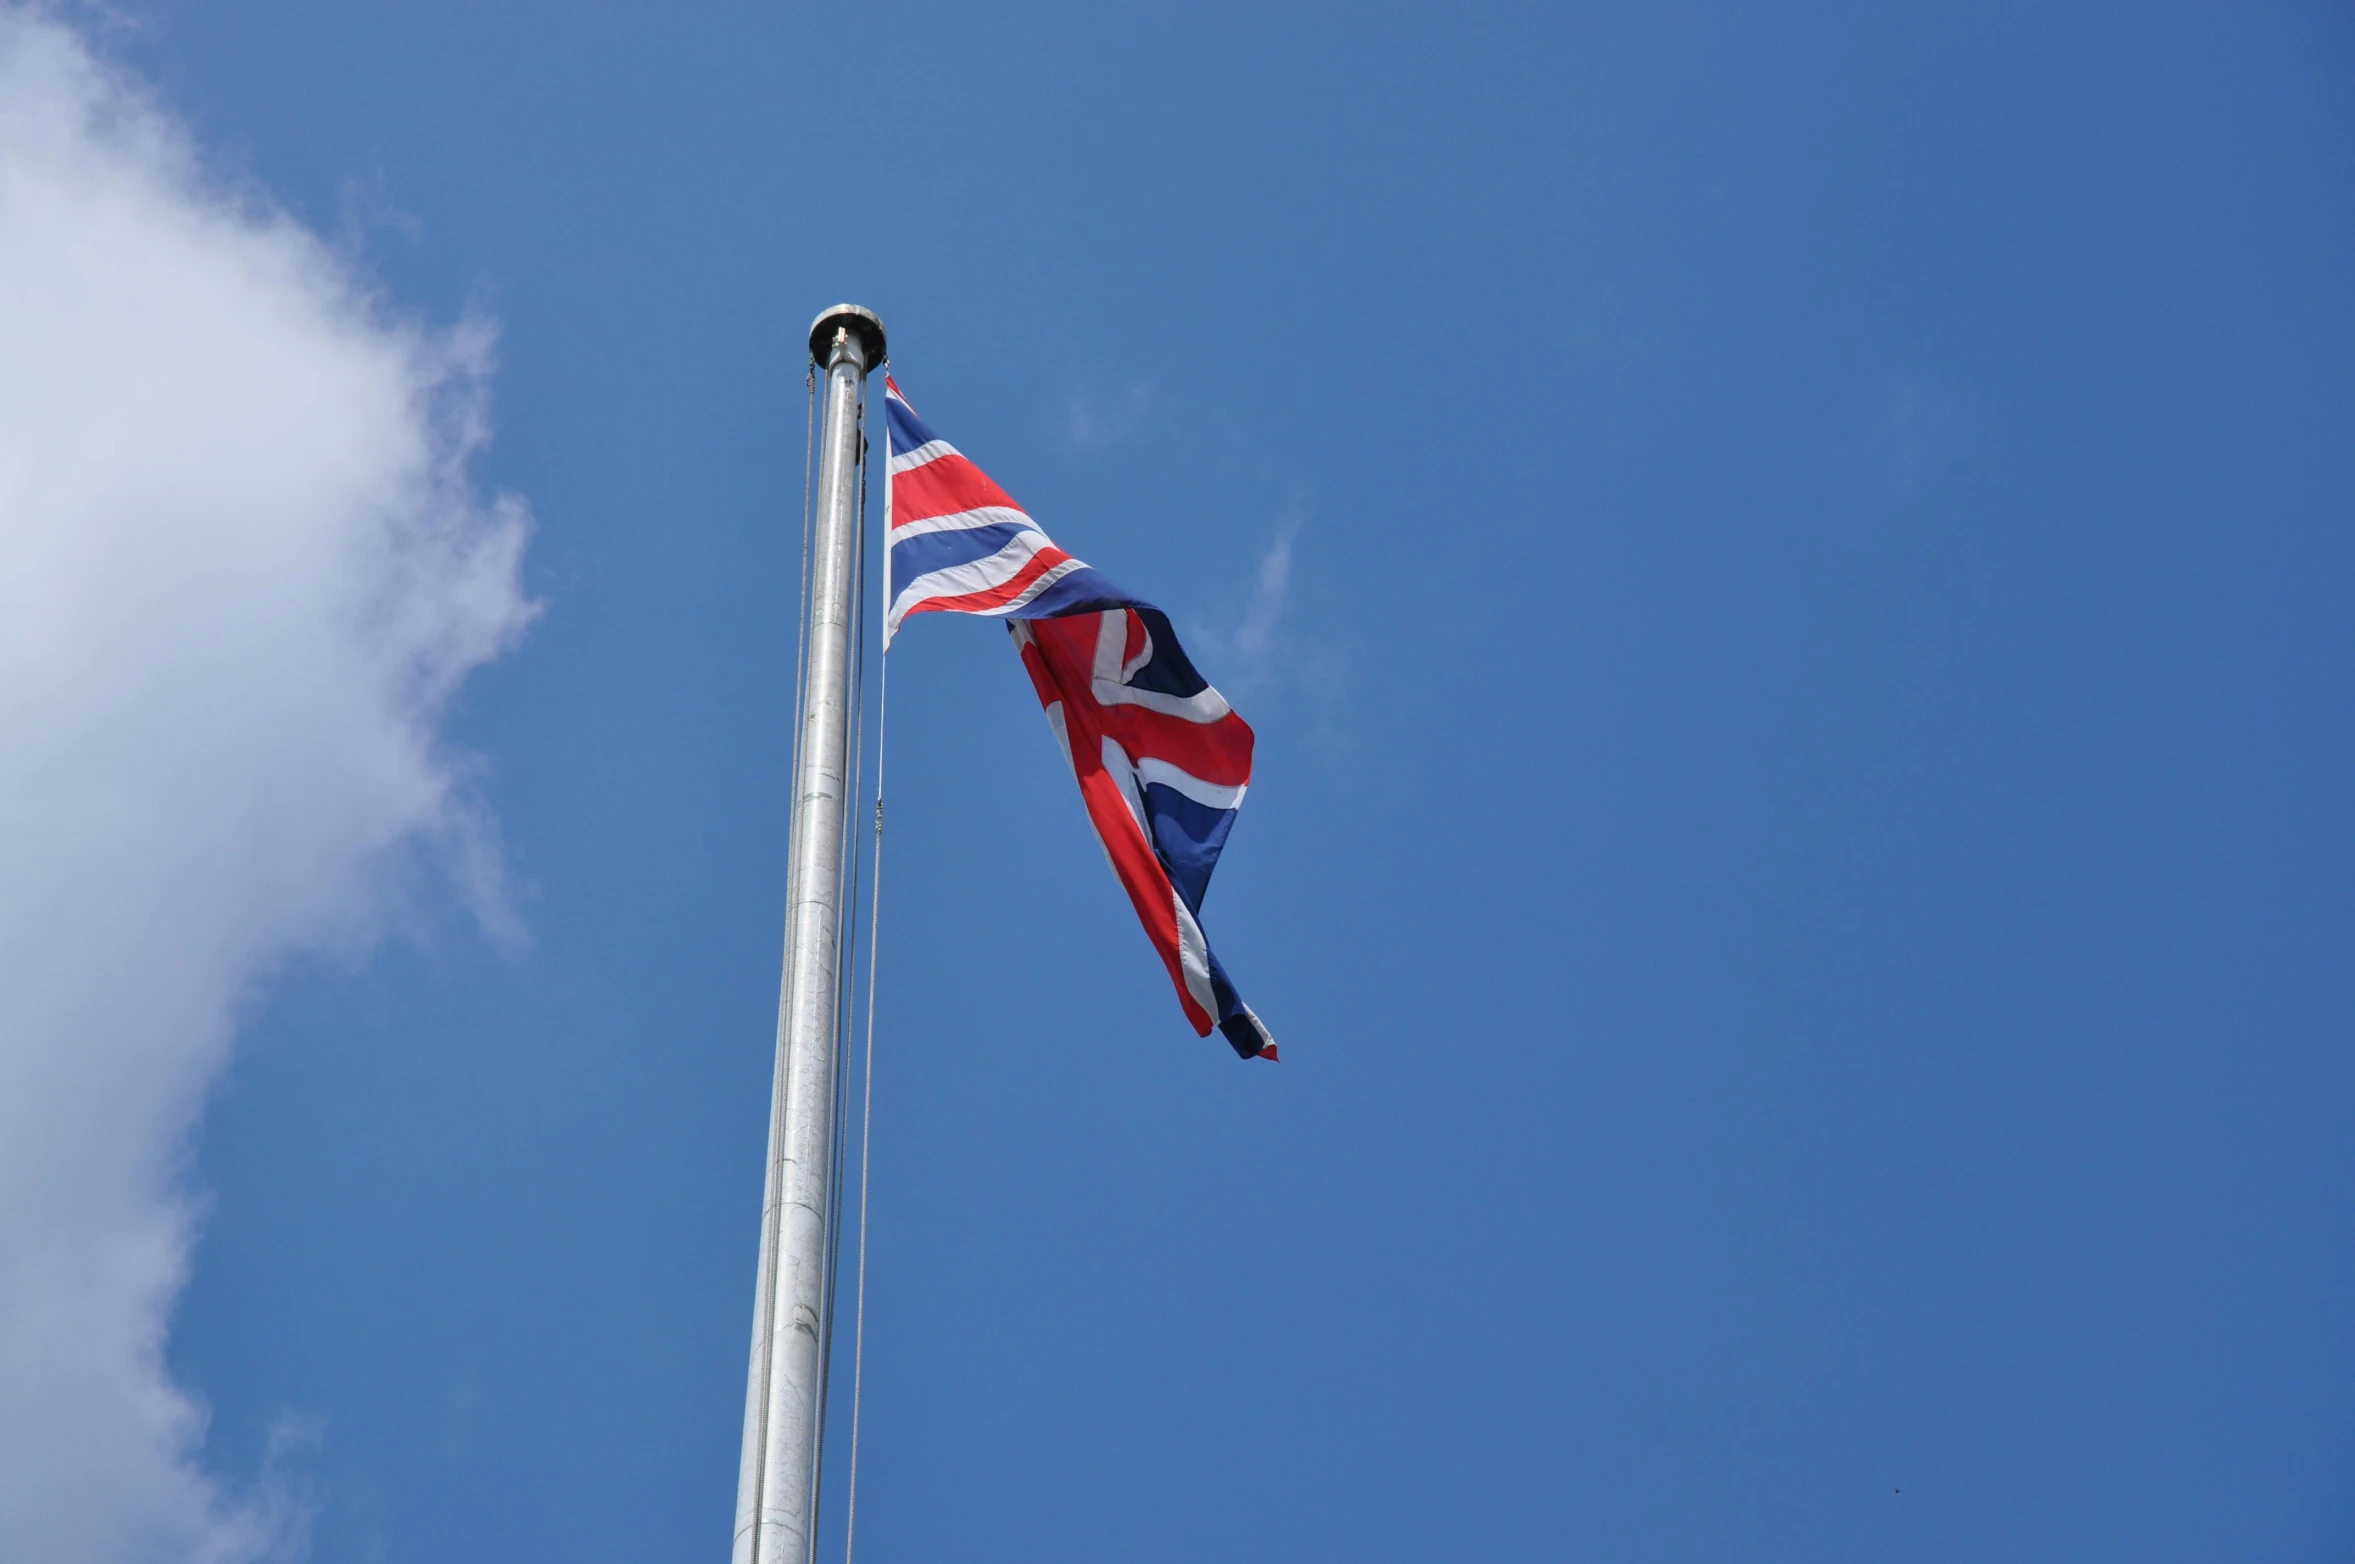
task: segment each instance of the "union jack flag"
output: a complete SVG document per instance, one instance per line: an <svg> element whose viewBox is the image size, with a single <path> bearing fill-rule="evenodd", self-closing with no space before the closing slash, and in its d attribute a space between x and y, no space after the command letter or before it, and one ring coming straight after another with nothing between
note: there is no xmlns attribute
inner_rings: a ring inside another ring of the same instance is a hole
<svg viewBox="0 0 2355 1564"><path fill-rule="evenodd" d="M1192 666L1164 614L1055 546L1020 507L970 461L928 428L887 376L889 592L885 644L910 614L947 611L1006 618L1060 748L1071 765L1100 843L1175 985L1182 1008L1199 1036L1217 1028L1243 1058L1277 1058L1273 1037L1240 997L1204 937L1199 920L1202 900L1251 778L1253 731Z"/></svg>

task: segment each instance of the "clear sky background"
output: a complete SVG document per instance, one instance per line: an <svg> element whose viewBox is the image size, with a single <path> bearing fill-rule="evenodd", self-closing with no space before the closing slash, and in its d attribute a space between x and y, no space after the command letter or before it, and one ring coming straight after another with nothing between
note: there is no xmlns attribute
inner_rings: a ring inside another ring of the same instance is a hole
<svg viewBox="0 0 2355 1564"><path fill-rule="evenodd" d="M860 1557L918 1559L2329 1560L2355 1550L2355 601L2355 24L2339 6L862 7L133 1L68 17L186 123L210 165L350 253L390 316L498 326L481 489L520 495L534 519L522 580L543 613L449 717L514 882L523 939L500 942L431 888L382 944L283 962L250 996L184 1172L205 1213L165 1363L213 1415L198 1460L231 1493L274 1471L311 1508L317 1561L722 1558L734 1499L780 940L807 320L839 298L879 310L910 398L1075 553L1165 606L1259 735L1257 779L1206 909L1221 955L1284 1049L1275 1067L1193 1038L1103 862L1001 628L919 620L894 652Z"/></svg>

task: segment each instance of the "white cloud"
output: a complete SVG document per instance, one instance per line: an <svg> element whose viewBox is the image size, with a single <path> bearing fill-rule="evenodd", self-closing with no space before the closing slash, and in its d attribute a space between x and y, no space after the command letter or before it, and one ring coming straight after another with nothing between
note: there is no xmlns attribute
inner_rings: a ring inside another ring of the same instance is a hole
<svg viewBox="0 0 2355 1564"><path fill-rule="evenodd" d="M1280 522L1257 568L1252 593L1231 637L1231 645L1247 679L1263 682L1270 675L1279 652L1279 632L1290 595L1294 543L1303 520L1296 512Z"/></svg>
<svg viewBox="0 0 2355 1564"><path fill-rule="evenodd" d="M1153 386L1147 381L1133 381L1118 393L1107 395L1088 387L1074 391L1066 401L1062 432L1067 445L1075 451L1089 451L1116 444L1134 435L1154 406Z"/></svg>
<svg viewBox="0 0 2355 1564"><path fill-rule="evenodd" d="M1238 606L1229 613L1189 617L1180 627L1197 667L1230 699L1249 704L1245 715L1275 721L1281 712L1296 731L1304 731L1329 753L1346 747L1345 706L1353 644L1344 623L1316 611L1313 592L1304 624L1297 588L1297 544L1307 521L1304 504L1297 502L1279 517Z"/></svg>
<svg viewBox="0 0 2355 1564"><path fill-rule="evenodd" d="M1254 570L1252 584L1239 609L1232 613L1189 617L1181 628L1197 664L1229 698L1283 683L1290 670L1285 621L1290 603L1294 545L1304 519L1296 509L1281 518Z"/></svg>
<svg viewBox="0 0 2355 1564"><path fill-rule="evenodd" d="M439 846L486 906L495 906L495 867L435 736L438 719L461 680L512 641L531 615L517 582L526 519L516 500L477 501L463 467L484 436L479 402L490 343L479 327L438 334L390 320L337 256L284 214L209 182L181 131L52 19L0 8L0 1556L33 1561L253 1560L299 1549L304 1506L267 1472L224 1488L198 1464L205 1416L164 1372L166 1325L190 1263L194 1196L185 1188L187 1138L255 982L293 951L363 942L381 928L400 857Z"/></svg>

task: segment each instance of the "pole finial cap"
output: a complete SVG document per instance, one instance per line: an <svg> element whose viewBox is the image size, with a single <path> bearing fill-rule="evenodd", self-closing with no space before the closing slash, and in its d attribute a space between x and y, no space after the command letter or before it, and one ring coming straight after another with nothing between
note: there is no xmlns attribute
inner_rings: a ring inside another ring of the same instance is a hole
<svg viewBox="0 0 2355 1564"><path fill-rule="evenodd" d="M859 344L868 370L876 368L885 359L886 339L883 324L874 311L844 302L823 311L811 326L809 342L812 361L820 368L827 367L831 359L833 342L838 329L847 329Z"/></svg>

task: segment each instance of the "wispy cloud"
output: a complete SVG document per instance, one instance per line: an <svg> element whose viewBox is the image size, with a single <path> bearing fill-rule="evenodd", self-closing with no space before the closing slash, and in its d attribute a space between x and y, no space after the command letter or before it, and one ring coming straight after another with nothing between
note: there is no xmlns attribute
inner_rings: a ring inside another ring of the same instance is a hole
<svg viewBox="0 0 2355 1564"><path fill-rule="evenodd" d="M381 164L372 166L366 178L347 176L338 183L338 241L351 253L366 253L380 235L391 235L412 251L424 245L425 232L422 218L397 203Z"/></svg>
<svg viewBox="0 0 2355 1564"><path fill-rule="evenodd" d="M1304 701L1322 738L1333 738L1348 668L1346 639L1336 633L1303 631L1297 624L1296 555L1308 519L1305 506L1296 504L1277 519L1238 605L1230 613L1195 617L1183 629L1201 665L1223 692L1234 698L1284 696Z"/></svg>
<svg viewBox="0 0 2355 1564"><path fill-rule="evenodd" d="M1296 511L1279 520L1270 543L1258 562L1249 596L1223 643L1237 671L1233 676L1240 687L1262 686L1278 675L1285 616L1291 594L1294 545L1305 519Z"/></svg>
<svg viewBox="0 0 2355 1564"><path fill-rule="evenodd" d="M211 182L183 131L44 12L0 7L0 632L0 1549L11 1559L241 1563L299 1553L310 1502L291 1474L311 1430L282 1424L266 1470L224 1485L200 1461L205 1414L165 1372L167 1325L190 1264L199 1199L185 1186L188 1136L255 983L292 951L362 945L386 926L388 892L421 850L456 868L480 908L501 917L496 849L439 734L446 705L469 674L512 642L531 616L517 582L527 520L519 501L477 497L466 466L484 438L488 329L433 332L388 319L335 253L289 218Z"/></svg>
<svg viewBox="0 0 2355 1564"><path fill-rule="evenodd" d="M1075 451L1090 451L1118 443L1134 435L1154 409L1154 389L1149 381L1134 381L1114 392L1085 388L1072 392L1065 404L1062 432L1065 443Z"/></svg>

